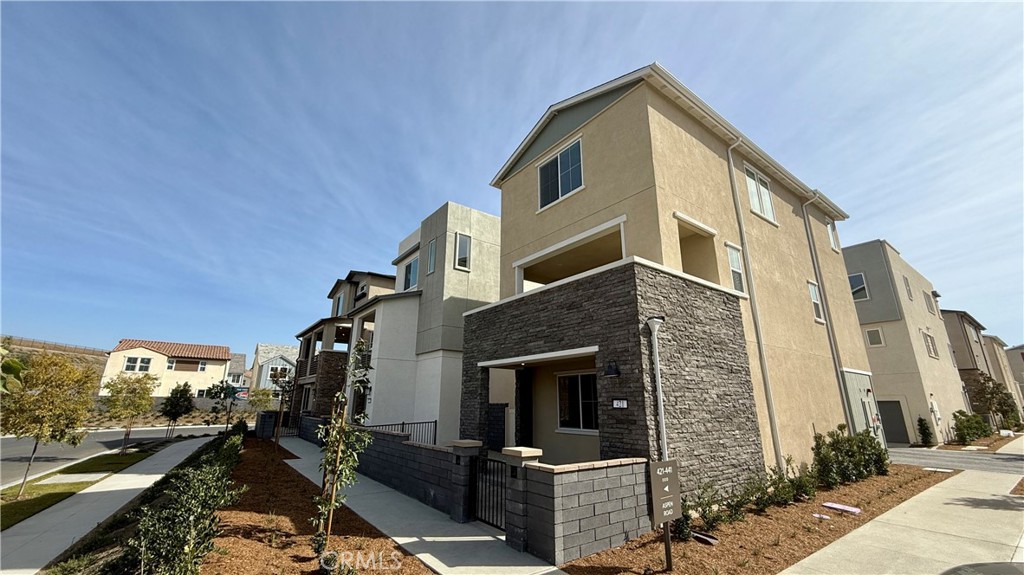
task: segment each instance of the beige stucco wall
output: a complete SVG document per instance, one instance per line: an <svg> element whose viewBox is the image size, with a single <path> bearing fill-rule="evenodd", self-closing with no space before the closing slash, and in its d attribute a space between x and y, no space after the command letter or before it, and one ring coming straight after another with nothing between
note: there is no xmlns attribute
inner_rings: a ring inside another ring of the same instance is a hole
<svg viewBox="0 0 1024 575"><path fill-rule="evenodd" d="M1020 387L1017 380L1014 378L1012 369L1009 363L1001 340L990 336L983 336L983 341L986 353L992 369L992 376L997 382L1002 383L1011 394L1016 402L1018 411L1024 406L1024 399L1021 395Z"/></svg>
<svg viewBox="0 0 1024 575"><path fill-rule="evenodd" d="M167 371L167 364L168 357L158 352L143 348L134 348L129 350L113 352L108 357L101 382L101 386L117 375L121 373L127 357L150 358L151 362L149 373L158 378L159 382L152 395L156 397L166 397L175 386L180 383L188 383L194 395L198 390L206 389L227 378L229 360L206 360L206 370L202 372L194 371ZM109 395L102 386L99 393L102 396ZM125 372L129 374L135 374L141 372Z"/></svg>
<svg viewBox="0 0 1024 575"><path fill-rule="evenodd" d="M558 464L596 460L600 459L600 447L598 433L587 435L558 431L557 378L556 374L566 372L595 371L593 357L540 366L533 368L533 446L543 450L542 463Z"/></svg>
<svg viewBox="0 0 1024 575"><path fill-rule="evenodd" d="M973 324L967 317L955 311L942 311L941 314L948 338L954 349L957 368L962 369L978 369L989 373L989 362L983 345L981 341L981 327ZM966 327L965 323L972 325L977 331L980 338L976 342L973 336Z"/></svg>

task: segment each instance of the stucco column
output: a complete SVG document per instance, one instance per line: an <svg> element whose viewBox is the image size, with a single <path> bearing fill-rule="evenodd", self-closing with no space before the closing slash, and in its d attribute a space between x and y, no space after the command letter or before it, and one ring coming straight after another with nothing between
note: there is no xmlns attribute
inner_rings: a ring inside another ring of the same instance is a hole
<svg viewBox="0 0 1024 575"><path fill-rule="evenodd" d="M505 502L505 522L506 544L511 547L521 552L526 550L527 535L527 485L525 464L537 462L544 452L540 449L527 447L510 447L502 449L502 455L506 457L508 461L507 468Z"/></svg>
<svg viewBox="0 0 1024 575"><path fill-rule="evenodd" d="M454 440L452 444L452 463L451 467L452 499L450 514L452 520L461 523L466 523L472 520L472 509L471 492L474 479L472 475L473 459L480 456L483 445L481 441L473 440Z"/></svg>

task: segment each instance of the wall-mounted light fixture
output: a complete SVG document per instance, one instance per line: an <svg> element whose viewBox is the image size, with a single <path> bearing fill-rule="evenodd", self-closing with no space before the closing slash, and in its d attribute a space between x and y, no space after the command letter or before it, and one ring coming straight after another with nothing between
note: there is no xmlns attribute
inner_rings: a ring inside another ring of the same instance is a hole
<svg viewBox="0 0 1024 575"><path fill-rule="evenodd" d="M608 362L608 363L604 372L604 377L616 378L621 376L619 368L616 361L612 360Z"/></svg>

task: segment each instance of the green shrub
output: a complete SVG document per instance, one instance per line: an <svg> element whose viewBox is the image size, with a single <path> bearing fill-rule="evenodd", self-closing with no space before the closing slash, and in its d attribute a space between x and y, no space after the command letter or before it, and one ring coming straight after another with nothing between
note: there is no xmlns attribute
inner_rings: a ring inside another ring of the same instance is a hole
<svg viewBox="0 0 1024 575"><path fill-rule="evenodd" d="M792 489L794 501L798 500L803 501L811 499L816 494L817 479L809 466L805 463L801 463L798 469L793 467L791 457L787 457L787 468L789 476L789 483Z"/></svg>
<svg viewBox="0 0 1024 575"><path fill-rule="evenodd" d="M847 435L845 424L840 424L836 430L832 430L823 435L815 433L813 449L813 463L811 474L816 478L819 485L825 488L833 488L841 484L856 482L871 476L888 474L888 452L872 434L868 429L853 435Z"/></svg>
<svg viewBox="0 0 1024 575"><path fill-rule="evenodd" d="M920 438L921 444L929 446L934 444L934 435L928 421L922 417L918 417L917 422L918 433Z"/></svg>
<svg viewBox="0 0 1024 575"><path fill-rule="evenodd" d="M731 492L729 496L723 503L727 522L734 522L744 520L747 506L751 503L751 491L748 485L744 485L734 488Z"/></svg>
<svg viewBox="0 0 1024 575"><path fill-rule="evenodd" d="M715 530L719 525L727 520L727 516L725 512L720 492L710 481L701 485L697 497L695 506L696 510L702 521L704 529L709 532Z"/></svg>
<svg viewBox="0 0 1024 575"><path fill-rule="evenodd" d="M980 414L974 414L968 415L964 410L959 410L953 413L954 420L953 429L957 443L964 445L968 445L979 438L986 437L992 434L992 430L987 421Z"/></svg>
<svg viewBox="0 0 1024 575"><path fill-rule="evenodd" d="M680 540L685 541L692 539L692 529L691 525L692 519L691 513L692 509L685 497L681 497L680 516L671 522L670 531L672 536Z"/></svg>

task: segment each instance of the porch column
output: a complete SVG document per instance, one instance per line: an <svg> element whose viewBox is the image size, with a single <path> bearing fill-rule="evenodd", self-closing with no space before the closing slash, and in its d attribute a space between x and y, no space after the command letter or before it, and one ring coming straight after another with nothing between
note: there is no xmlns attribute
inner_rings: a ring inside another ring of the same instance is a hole
<svg viewBox="0 0 1024 575"><path fill-rule="evenodd" d="M453 456L451 468L452 498L450 516L452 520L462 524L472 521L472 506L471 495L472 483L475 479L472 475L473 459L480 456L483 444L480 440L456 440L451 443Z"/></svg>

